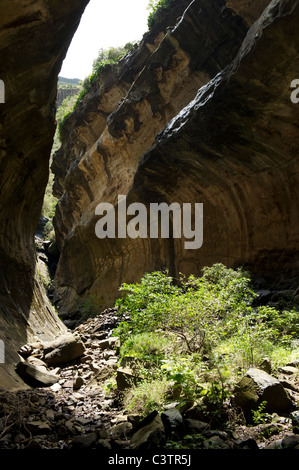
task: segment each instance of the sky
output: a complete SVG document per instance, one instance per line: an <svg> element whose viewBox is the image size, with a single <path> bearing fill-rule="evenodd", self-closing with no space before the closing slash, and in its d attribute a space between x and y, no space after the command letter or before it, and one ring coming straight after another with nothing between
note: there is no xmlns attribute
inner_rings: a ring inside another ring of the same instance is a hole
<svg viewBox="0 0 299 470"><path fill-rule="evenodd" d="M91 74L93 61L97 58L100 48L106 49L110 47L124 46L128 42L139 41L147 30L147 18L149 14L147 7L150 0L90 0L81 19L80 24L70 46L68 53L64 61L59 75L68 78L78 78L82 80L87 76Z"/></svg>

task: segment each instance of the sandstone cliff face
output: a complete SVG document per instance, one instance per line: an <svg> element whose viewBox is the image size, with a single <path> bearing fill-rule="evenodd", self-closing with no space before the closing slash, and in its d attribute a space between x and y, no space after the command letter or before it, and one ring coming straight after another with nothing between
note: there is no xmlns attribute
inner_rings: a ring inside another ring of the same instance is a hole
<svg viewBox="0 0 299 470"><path fill-rule="evenodd" d="M176 23L165 23L162 33L160 24L158 30L145 35L138 49L123 59L119 65L106 72L95 89L88 95L67 122L62 147L55 156L52 168L55 174L54 194L61 197L58 205L55 220L57 238L61 253L56 279L56 298L63 297L63 304L69 307L77 296L91 288L103 263L98 255L102 250L94 232L94 213L96 205L102 201L116 203L118 194L127 194L132 184L140 158L153 143L157 135L180 110L193 99L198 89L206 84L236 56L248 29L243 19L225 6L225 2L221 0L212 3L204 0L196 0L192 2L175 2L171 20L176 17ZM123 278L117 274L123 263L123 254L115 253L117 259L105 261L105 272L112 273L105 279L114 280L110 298L115 297L115 286ZM119 264L115 272L109 271L115 261ZM136 264L126 272L135 272Z"/></svg>
<svg viewBox="0 0 299 470"><path fill-rule="evenodd" d="M0 337L5 343L5 353L6 365L18 361L17 351L20 346L34 337L44 339L54 337L65 329L42 292L35 267L34 233L41 210L44 191L47 183L49 159L55 128L55 109L57 78L61 64L88 0L61 1L55 0L37 0L33 2L22 0L2 0L0 7L0 48L1 52L0 77L5 82L5 103L0 105L0 173L1 177L0 194ZM12 369L7 365L0 368L0 388L8 388L17 384L17 379Z"/></svg>
<svg viewBox="0 0 299 470"><path fill-rule="evenodd" d="M93 294L107 306L114 301L121 282L137 281L145 271L168 267L175 276L179 272L199 274L202 267L220 261L229 266L248 265L266 275L280 271L289 276L298 274L298 182L298 108L290 100L290 83L295 78L298 44L296 34L298 23L298 2L273 1L262 14L267 2L227 2L231 9L227 9L223 1L210 2L195 0L188 5L175 26L168 29L162 41L149 47L145 36L139 50L120 64L116 74L108 75L70 120L65 132L72 136L64 145L57 157L65 164L64 171L57 171L56 193L61 196L56 217L56 227L61 253L56 278L56 297L62 313L70 309L77 296ZM151 202L202 202L204 206L204 244L199 250L184 250L184 239L97 239L95 235L95 207L100 202L117 203L118 194L128 195L127 204L140 201L148 207ZM132 74L133 83L122 79L120 70L134 68L146 48L152 52L142 64L139 75ZM101 110L98 103L105 103Z"/></svg>

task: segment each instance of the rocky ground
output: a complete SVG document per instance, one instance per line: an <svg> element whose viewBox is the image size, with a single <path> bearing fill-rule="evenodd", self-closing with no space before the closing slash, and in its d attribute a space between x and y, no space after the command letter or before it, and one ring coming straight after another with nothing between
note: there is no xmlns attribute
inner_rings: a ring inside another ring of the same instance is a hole
<svg viewBox="0 0 299 470"><path fill-rule="evenodd" d="M299 411L293 406L293 412L287 415L272 414L271 422L255 425L246 425L245 421L237 420L234 427L230 426L225 429L217 429L202 420L195 408L190 407L182 413L175 408L175 403L161 414L154 412L143 420L140 416L124 414L120 401L121 392L114 393L112 399L107 392L106 381L115 376L119 366L119 340L113 337L113 331L119 320L115 309L108 309L100 315L86 321L55 342L42 345L38 343L24 346L19 352L23 359L17 368L29 385L27 390L15 392L2 392L0 398L0 449L82 449L86 448L107 449L130 449L177 448L226 449L299 448ZM293 364L282 369L279 379L295 404L299 398L299 388L298 369Z"/></svg>

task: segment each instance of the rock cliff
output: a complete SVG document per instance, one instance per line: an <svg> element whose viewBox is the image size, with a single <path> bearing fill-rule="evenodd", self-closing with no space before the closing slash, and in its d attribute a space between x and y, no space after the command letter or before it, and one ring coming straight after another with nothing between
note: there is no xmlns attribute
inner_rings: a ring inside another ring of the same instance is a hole
<svg viewBox="0 0 299 470"><path fill-rule="evenodd" d="M56 234L61 253L55 280L55 298L62 314L70 310L78 296L94 295L104 306L111 305L117 296L120 283L137 281L145 271L168 267L174 276L179 272L199 274L202 267L219 261L229 266L247 265L265 276L283 274L289 277L298 275L298 212L295 205L298 195L298 107L290 101L290 83L295 78L298 43L296 33L298 22L298 3L281 0L255 2L194 0L186 2L174 2L171 17L144 36L139 46L116 66L106 71L67 122L64 130L62 147L55 156L53 167L55 178L54 193L60 198L55 219ZM148 207L151 202L204 203L204 241L201 249L185 250L184 239L98 239L95 234L96 221L95 208L102 201L117 205L117 195L127 195L127 204L140 201Z"/></svg>
<svg viewBox="0 0 299 470"><path fill-rule="evenodd" d="M0 105L0 218L1 222L0 239L0 338L5 344L5 365L0 365L0 388L8 388L18 386L18 379L11 364L18 361L17 350L22 344L37 337L46 339L53 338L64 330L64 326L58 319L42 290L35 266L35 256L34 234L40 213L49 171L49 160L55 129L55 107L57 84L57 77L68 47L88 0L61 1L55 0L51 1L41 0L30 2L23 0L2 0L0 7L0 47L1 53L0 76L5 84L5 103Z"/></svg>

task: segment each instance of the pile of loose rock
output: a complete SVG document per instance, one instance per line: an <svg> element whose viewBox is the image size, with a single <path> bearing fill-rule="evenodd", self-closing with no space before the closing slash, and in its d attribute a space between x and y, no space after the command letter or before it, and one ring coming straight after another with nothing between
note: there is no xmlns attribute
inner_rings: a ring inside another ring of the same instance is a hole
<svg viewBox="0 0 299 470"><path fill-rule="evenodd" d="M19 352L21 359L16 370L28 385L28 389L16 392L2 392L0 396L0 449L34 448L39 449L75 449L79 448L112 449L155 449L181 445L187 448L215 449L299 448L299 413L298 409L299 397L298 363L294 362L281 369L279 378L272 377L268 362L263 364L261 369L250 369L236 387L234 402L230 406L241 411L245 420L233 428L219 429L205 419L196 406L178 407L179 403L174 401L163 413L154 412L145 418L124 412L119 401L127 370L119 366L119 339L113 336L113 331L120 320L115 309L108 309L101 314L85 322L53 341L45 344L37 343L24 345ZM246 422L247 411L258 406L262 401L267 401L268 422L257 425ZM105 390L105 381L117 377L120 390L111 397Z"/></svg>

